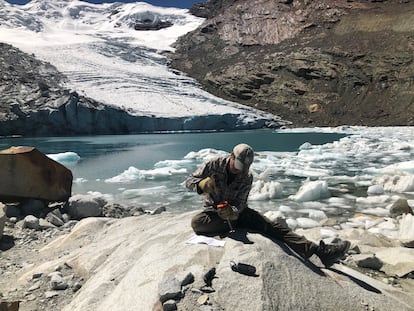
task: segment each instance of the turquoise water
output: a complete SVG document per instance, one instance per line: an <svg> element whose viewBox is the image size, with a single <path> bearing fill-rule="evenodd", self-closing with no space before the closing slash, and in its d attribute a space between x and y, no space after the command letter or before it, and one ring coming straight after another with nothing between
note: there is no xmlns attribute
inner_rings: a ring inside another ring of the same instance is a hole
<svg viewBox="0 0 414 311"><path fill-rule="evenodd" d="M184 159L191 152L197 152L204 149L231 152L234 145L242 142L250 144L257 152L297 152L299 147L306 142L316 145L329 143L338 140L346 135L335 133L281 133L269 130L257 130L253 131L198 133L151 134L68 137L14 138L0 138L0 148L5 149L11 146L33 146L46 154L58 154L66 152L73 152L80 156L80 160L75 163L62 163L72 170L74 176L73 193L99 192L115 202L128 205L138 205L150 209L162 205L166 206L175 211L181 211L199 208L200 204L200 198L189 192L184 188L183 183L187 176L202 163L202 159ZM284 183L294 192L297 184L302 179L294 178ZM128 177L128 181L120 182L108 182L109 179L122 175ZM270 200L251 204L267 207L274 203Z"/></svg>
<svg viewBox="0 0 414 311"><path fill-rule="evenodd" d="M135 165L145 168L149 168L156 162L168 159L180 159L189 152L207 148L211 148L230 152L234 145L243 142L252 146L255 151L266 151L293 152L298 150L299 146L306 142L316 145L328 143L339 139L345 136L344 134L334 133L280 133L268 130L257 130L253 131L194 133L155 134L125 135L86 136L74 137L6 138L0 139L0 148L5 149L11 146L33 146L44 153L53 154L71 151L77 153L83 161L96 161L101 164L108 163L100 170L107 170L120 165Z"/></svg>

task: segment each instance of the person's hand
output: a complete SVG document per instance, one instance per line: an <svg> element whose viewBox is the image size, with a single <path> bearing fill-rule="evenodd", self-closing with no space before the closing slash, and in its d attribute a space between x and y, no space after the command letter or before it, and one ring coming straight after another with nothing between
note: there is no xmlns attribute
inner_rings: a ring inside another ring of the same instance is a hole
<svg viewBox="0 0 414 311"><path fill-rule="evenodd" d="M200 189L201 189L203 193L209 193L209 194L217 192L216 191L216 184L214 179L210 177L206 177L200 181L198 185Z"/></svg>
<svg viewBox="0 0 414 311"><path fill-rule="evenodd" d="M227 206L217 209L217 212L220 218L221 218L224 220L228 220L233 221L238 219L238 212L237 208L231 205L225 205Z"/></svg>

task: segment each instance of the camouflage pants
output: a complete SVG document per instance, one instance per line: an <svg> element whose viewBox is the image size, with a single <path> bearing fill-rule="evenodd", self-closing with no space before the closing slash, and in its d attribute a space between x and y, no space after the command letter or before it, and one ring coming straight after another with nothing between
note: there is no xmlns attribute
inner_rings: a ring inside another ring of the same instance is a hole
<svg viewBox="0 0 414 311"><path fill-rule="evenodd" d="M244 228L251 232L259 233L265 236L282 241L298 254L305 258L312 256L315 252L318 245L295 233L288 227L285 224L277 222L272 222L264 216L254 210L246 207L240 214L238 220L231 222L234 229L235 228ZM223 233L229 231L229 226L226 220L221 219L214 208L207 208L200 213L194 216L191 223L193 229L196 234L204 234Z"/></svg>

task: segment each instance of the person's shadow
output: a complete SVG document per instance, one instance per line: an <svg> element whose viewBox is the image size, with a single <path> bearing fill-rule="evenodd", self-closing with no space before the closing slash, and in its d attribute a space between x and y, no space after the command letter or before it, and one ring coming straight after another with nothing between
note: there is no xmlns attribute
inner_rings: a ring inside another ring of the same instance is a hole
<svg viewBox="0 0 414 311"><path fill-rule="evenodd" d="M233 231L230 231L227 233L220 235L221 238L227 237L237 241L241 242L245 244L254 244L254 242L248 239L247 234L249 231L243 228L237 228Z"/></svg>
<svg viewBox="0 0 414 311"><path fill-rule="evenodd" d="M366 290L376 293L381 294L382 292L378 289L364 281L353 276L343 271L338 270L333 267L326 268L315 265L310 259L306 259L302 257L289 248L286 244L281 241L275 239L270 237L264 236L268 238L276 244L285 252L290 256L294 257L301 261L305 266L318 275L324 277L328 277L327 273L326 273L321 269L327 269L333 272L346 277L353 282L360 286ZM245 244L254 244L254 242L250 240L247 235L249 233L260 233L242 228L237 228L232 232L224 233L220 234L220 238L230 238L241 242Z"/></svg>
<svg viewBox="0 0 414 311"><path fill-rule="evenodd" d="M245 244L254 244L254 242L248 239L247 235L248 231L242 228L238 228L233 231L226 232L206 233L202 233L201 235L209 237L215 238L219 237L221 239L228 238L241 242Z"/></svg>

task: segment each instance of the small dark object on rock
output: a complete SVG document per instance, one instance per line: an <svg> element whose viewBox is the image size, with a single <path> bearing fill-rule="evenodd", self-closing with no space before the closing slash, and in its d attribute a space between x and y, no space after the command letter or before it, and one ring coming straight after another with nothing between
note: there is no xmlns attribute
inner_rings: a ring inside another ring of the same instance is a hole
<svg viewBox="0 0 414 311"><path fill-rule="evenodd" d="M209 286L205 285L201 287L200 288L199 290L204 293L211 293L215 292L214 288L213 288Z"/></svg>
<svg viewBox="0 0 414 311"><path fill-rule="evenodd" d="M241 263L237 263L233 261L231 261L230 264L232 270L239 273L249 276L258 276L256 273L256 269L254 266L247 264Z"/></svg>
<svg viewBox="0 0 414 311"><path fill-rule="evenodd" d="M212 268L204 275L203 279L206 284L206 285L211 286L212 286L212 281L214 278L216 273L216 269L214 267Z"/></svg>

